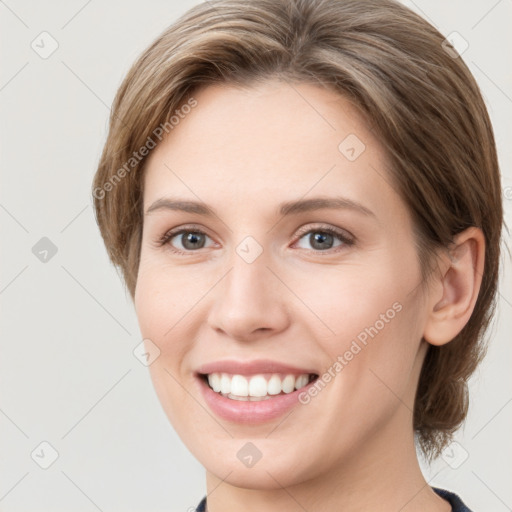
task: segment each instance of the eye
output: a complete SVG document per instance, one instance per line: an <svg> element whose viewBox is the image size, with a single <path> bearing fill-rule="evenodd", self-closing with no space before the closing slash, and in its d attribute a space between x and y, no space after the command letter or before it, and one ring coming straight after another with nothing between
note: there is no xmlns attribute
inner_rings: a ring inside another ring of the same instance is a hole
<svg viewBox="0 0 512 512"><path fill-rule="evenodd" d="M300 230L298 234L299 238L296 244L299 248L306 249L311 249L315 252L326 252L341 247L354 245L355 239L350 235L344 231L328 226L305 229ZM178 254L185 254L197 251L197 250L210 247L214 245L213 241L203 230L193 227L183 227L178 229L166 232L162 237L157 240L157 245L162 246L166 245L174 252Z"/></svg>
<svg viewBox="0 0 512 512"><path fill-rule="evenodd" d="M159 246L168 245L175 252L182 254L207 247L207 241L212 239L205 233L198 229L189 229L183 228L179 230L167 232L158 242Z"/></svg>
<svg viewBox="0 0 512 512"><path fill-rule="evenodd" d="M320 227L311 229L305 232L299 233L301 236L298 241L299 247L306 249L312 248L316 252L327 251L334 248L342 246L350 246L354 244L354 240L340 230L330 227ZM307 243L311 246L307 247Z"/></svg>

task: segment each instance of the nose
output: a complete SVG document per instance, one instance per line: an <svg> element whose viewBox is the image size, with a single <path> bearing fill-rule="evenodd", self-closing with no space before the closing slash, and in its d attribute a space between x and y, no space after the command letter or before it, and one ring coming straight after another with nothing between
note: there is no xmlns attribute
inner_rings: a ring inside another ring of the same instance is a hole
<svg viewBox="0 0 512 512"><path fill-rule="evenodd" d="M250 264L237 254L234 254L231 269L213 291L211 306L208 317L208 324L212 329L229 337L241 341L249 341L271 336L286 329L290 321L288 312L285 304L286 296L286 290L273 271L268 268L266 258L262 255Z"/></svg>

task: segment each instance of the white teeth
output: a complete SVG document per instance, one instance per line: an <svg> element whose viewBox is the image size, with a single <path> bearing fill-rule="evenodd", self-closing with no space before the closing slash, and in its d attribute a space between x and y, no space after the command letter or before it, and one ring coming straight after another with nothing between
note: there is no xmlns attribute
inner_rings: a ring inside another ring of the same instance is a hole
<svg viewBox="0 0 512 512"><path fill-rule="evenodd" d="M269 395L276 395L282 392L282 388L280 376L274 375L269 379L269 381L267 385L267 391Z"/></svg>
<svg viewBox="0 0 512 512"><path fill-rule="evenodd" d="M214 373L209 375L208 376L208 381L211 388L216 392L220 392L221 390L221 379L219 375L220 374Z"/></svg>
<svg viewBox="0 0 512 512"><path fill-rule="evenodd" d="M220 378L220 391L223 393L230 393L231 387L231 379L226 374L222 374Z"/></svg>
<svg viewBox="0 0 512 512"><path fill-rule="evenodd" d="M249 377L237 374L233 375L222 373L212 373L207 376L210 387L215 391L234 399L249 400L252 398L261 399L282 393L288 394L307 385L310 380L310 374L304 374L297 376L291 374L283 375L284 379L278 374L272 374L268 380L262 374Z"/></svg>
<svg viewBox="0 0 512 512"><path fill-rule="evenodd" d="M248 395L255 397L262 397L267 395L267 384L266 379L262 376L258 375L251 378L249 384ZM239 394L235 393L232 389L232 394Z"/></svg>
<svg viewBox="0 0 512 512"><path fill-rule="evenodd" d="M296 380L295 385L295 389L299 389L305 386L309 383L309 375L300 375Z"/></svg>
<svg viewBox="0 0 512 512"><path fill-rule="evenodd" d="M249 396L249 384L247 380L244 376L238 375L234 375L231 380L231 386L230 393L237 396L244 397Z"/></svg>
<svg viewBox="0 0 512 512"><path fill-rule="evenodd" d="M292 375L287 375L283 381L282 382L282 389L284 393L291 393L295 388L295 377Z"/></svg>

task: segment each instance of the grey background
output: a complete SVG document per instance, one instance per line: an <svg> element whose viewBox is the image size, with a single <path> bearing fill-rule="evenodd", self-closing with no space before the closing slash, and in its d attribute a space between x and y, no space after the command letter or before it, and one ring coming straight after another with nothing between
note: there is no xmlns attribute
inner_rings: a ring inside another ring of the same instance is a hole
<svg viewBox="0 0 512 512"><path fill-rule="evenodd" d="M133 306L107 256L94 220L90 199L90 185L106 135L109 106L131 62L167 26L197 1L156 1L144 2L82 0L45 2L10 0L0 1L1 68L0 73L1 163L0 216L2 245L0 271L1 332L0 381L0 511L185 511L196 505L205 492L204 470L176 436L155 396L147 369L132 353L141 341ZM498 314L491 333L492 343L486 360L471 382L471 407L468 421L450 450L424 473L431 484L457 491L474 511L512 511L511 463L512 387L510 382L512 294L508 256L502 276ZM512 199L510 138L512 105L511 49L512 0L446 1L409 0L404 2L435 24L446 36L455 30L470 44L463 56L482 88L494 124L503 175L504 204L509 225ZM30 47L42 31L48 31L60 47L45 60ZM46 236L58 250L44 262L34 255L46 247ZM47 470L39 466L50 461L51 451L40 442L49 442L60 455Z"/></svg>

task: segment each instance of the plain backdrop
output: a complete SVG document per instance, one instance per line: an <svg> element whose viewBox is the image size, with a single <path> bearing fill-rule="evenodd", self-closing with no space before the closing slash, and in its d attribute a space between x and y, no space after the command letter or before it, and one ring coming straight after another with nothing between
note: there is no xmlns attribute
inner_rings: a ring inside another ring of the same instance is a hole
<svg viewBox="0 0 512 512"><path fill-rule="evenodd" d="M0 399L0 512L188 511L205 495L204 469L189 453L171 427L153 391L148 370L132 353L141 340L133 306L114 268L110 265L92 213L90 185L106 135L109 108L115 93L131 63L156 36L197 1L54 0L50 1L0 0L1 67L0 76L1 164L0 215L1 230L0 299L1 304ZM512 510L511 462L512 388L510 380L512 296L509 258L504 256L499 305L488 356L471 382L471 407L468 420L445 456L424 470L429 483L456 491L474 511L501 512ZM512 199L511 154L512 87L511 66L512 33L512 0L410 0L405 3L433 23L445 35L457 32L469 45L462 55L481 87L494 124L503 177L504 206L509 225ZM56 50L45 59L40 55L57 45Z"/></svg>

